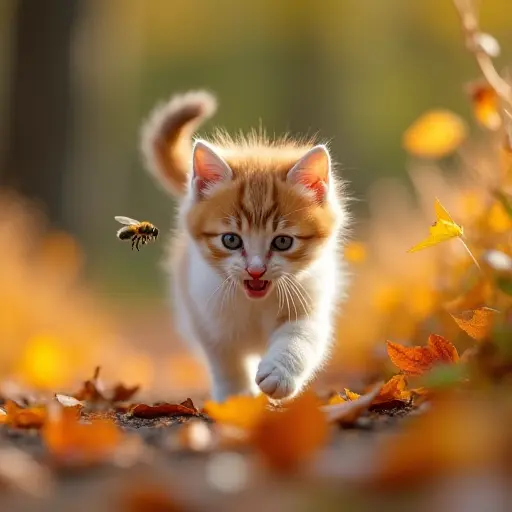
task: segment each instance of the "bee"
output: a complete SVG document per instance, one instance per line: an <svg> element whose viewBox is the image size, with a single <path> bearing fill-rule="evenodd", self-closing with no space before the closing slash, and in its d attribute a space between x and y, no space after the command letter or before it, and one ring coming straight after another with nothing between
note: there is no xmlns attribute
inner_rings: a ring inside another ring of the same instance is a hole
<svg viewBox="0 0 512 512"><path fill-rule="evenodd" d="M139 241L144 245L150 241L157 239L159 232L158 228L146 221L139 222L139 221L123 216L116 216L115 220L124 225L126 225L117 231L117 237L121 240L132 240L132 251L134 247L139 251Z"/></svg>

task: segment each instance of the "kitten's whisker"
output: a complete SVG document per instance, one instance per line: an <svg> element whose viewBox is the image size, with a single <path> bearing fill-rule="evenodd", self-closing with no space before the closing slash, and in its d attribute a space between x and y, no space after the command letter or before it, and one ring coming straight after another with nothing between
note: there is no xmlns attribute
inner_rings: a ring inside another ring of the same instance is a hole
<svg viewBox="0 0 512 512"><path fill-rule="evenodd" d="M307 317L309 318L308 311L308 306L300 292L291 279L286 275L283 276L290 288L290 291L294 293L298 299ZM292 303L293 303L296 315L296 321L298 321L298 314L297 309L292 297Z"/></svg>
<svg viewBox="0 0 512 512"><path fill-rule="evenodd" d="M229 276L225 279L221 282L221 283L215 290L208 298L206 302L207 305L210 301L221 289L231 278Z"/></svg>
<svg viewBox="0 0 512 512"><path fill-rule="evenodd" d="M291 303L294 309L296 320L297 323L298 319L298 313L296 305L291 294L292 289L289 288L289 281L287 277L283 276L285 278L283 281L284 286L285 284L285 288L287 291L287 297L289 293L289 295Z"/></svg>
<svg viewBox="0 0 512 512"><path fill-rule="evenodd" d="M289 283L291 288L295 293L299 301L304 309L305 314L309 319L309 311L311 303L311 298L307 292L302 286L301 284L296 281L289 274L285 274L285 278ZM309 300L303 295L306 294ZM301 288L305 292L302 293Z"/></svg>

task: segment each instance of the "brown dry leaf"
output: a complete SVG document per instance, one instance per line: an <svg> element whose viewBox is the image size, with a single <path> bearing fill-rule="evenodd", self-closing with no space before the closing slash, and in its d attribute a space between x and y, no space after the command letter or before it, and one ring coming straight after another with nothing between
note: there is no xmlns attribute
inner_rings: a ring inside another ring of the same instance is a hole
<svg viewBox="0 0 512 512"><path fill-rule="evenodd" d="M432 333L429 337L427 346L408 347L389 341L387 343L387 352L393 364L406 374L411 375L421 375L433 367L438 364L453 364L459 362L459 356L455 346L443 337Z"/></svg>
<svg viewBox="0 0 512 512"><path fill-rule="evenodd" d="M199 412L195 407L191 399L187 399L186 401L180 404L176 404L164 403L151 406L146 404L139 404L132 407L130 411L131 415L140 418L153 418L169 416L198 416Z"/></svg>
<svg viewBox="0 0 512 512"><path fill-rule="evenodd" d="M372 404L375 398L378 394L383 384L379 383L368 393L359 397L359 398L342 403L324 406L320 408L329 423L338 423L344 426L352 426L363 413L367 411Z"/></svg>
<svg viewBox="0 0 512 512"><path fill-rule="evenodd" d="M138 391L141 387L137 385L132 387L128 387L121 383L116 384L110 391L107 391L100 380L99 376L101 367L97 366L93 375L93 378L84 382L82 389L77 392L74 396L77 400L92 403L103 402L112 403L129 401Z"/></svg>
<svg viewBox="0 0 512 512"><path fill-rule="evenodd" d="M0 424L4 424L16 428L24 428L28 429L33 428L40 429L46 420L47 415L45 407L36 407L22 408L15 402L11 400L7 400L3 408L4 414L0 414Z"/></svg>
<svg viewBox="0 0 512 512"><path fill-rule="evenodd" d="M124 402L129 400L139 391L140 387L139 385L131 386L133 387L128 387L121 383L118 383L113 389L110 396L109 400L113 403L120 402Z"/></svg>
<svg viewBox="0 0 512 512"><path fill-rule="evenodd" d="M499 311L486 307L481 307L474 310L468 310L457 313L451 313L451 314L458 326L468 334L472 338L480 341L486 338L492 329L494 320Z"/></svg>
<svg viewBox="0 0 512 512"><path fill-rule="evenodd" d="M427 158L440 158L449 154L456 150L465 138L467 134L467 128L462 118L450 111L442 109L428 111L415 121L405 132L403 138L403 146L410 153L416 156Z"/></svg>
<svg viewBox="0 0 512 512"><path fill-rule="evenodd" d="M500 103L499 98L495 90L486 82L479 82L470 86L469 91L473 105L473 110L475 117L480 124L491 130L496 130L500 128L502 124L502 119L500 113Z"/></svg>
<svg viewBox="0 0 512 512"><path fill-rule="evenodd" d="M284 410L266 410L251 433L251 441L261 455L266 465L273 470L280 473L287 473L296 470L314 455L316 451L327 443L329 430L325 414L321 411L319 401L313 392L307 391L288 404ZM336 406L323 406L327 407L338 407Z"/></svg>
<svg viewBox="0 0 512 512"><path fill-rule="evenodd" d="M265 395L261 394L255 397L247 396L236 396L230 397L224 402L220 403L212 401L207 401L204 405L204 410L206 414L219 423L236 427L246 430L252 429L261 418L268 404L268 400Z"/></svg>
<svg viewBox="0 0 512 512"><path fill-rule="evenodd" d="M83 383L83 387L77 393L73 395L77 400L91 402L104 401L105 399L101 391L98 389L99 385L99 375L101 367L97 366L95 369L92 379L88 380Z"/></svg>
<svg viewBox="0 0 512 512"><path fill-rule="evenodd" d="M105 419L96 419L86 424L80 423L76 409L57 407L49 417L42 430L42 437L49 452L57 463L67 466L86 466L104 462L115 453L123 437L121 432L112 421Z"/></svg>
<svg viewBox="0 0 512 512"><path fill-rule="evenodd" d="M143 486L137 483L133 483L129 488L127 493L122 498L122 510L126 512L186 512L190 509L184 507L184 505L173 500L166 491L152 484L146 484Z"/></svg>

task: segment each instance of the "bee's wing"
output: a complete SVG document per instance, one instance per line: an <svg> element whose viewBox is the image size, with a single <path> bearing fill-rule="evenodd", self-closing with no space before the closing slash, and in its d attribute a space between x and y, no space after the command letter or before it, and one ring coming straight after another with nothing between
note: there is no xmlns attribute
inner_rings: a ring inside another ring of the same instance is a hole
<svg viewBox="0 0 512 512"><path fill-rule="evenodd" d="M128 217L122 216L115 216L115 220L122 224L129 225L134 225L139 224L139 221L136 220Z"/></svg>

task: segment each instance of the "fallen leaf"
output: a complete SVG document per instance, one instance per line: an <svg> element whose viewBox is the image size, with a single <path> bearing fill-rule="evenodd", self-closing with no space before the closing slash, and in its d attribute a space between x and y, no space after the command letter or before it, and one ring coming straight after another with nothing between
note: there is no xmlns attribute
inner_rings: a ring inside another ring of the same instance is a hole
<svg viewBox="0 0 512 512"><path fill-rule="evenodd" d="M75 408L59 408L53 410L54 414L50 414L42 430L42 437L47 448L54 461L65 466L86 466L104 462L115 453L122 439L122 433L110 419L95 419L88 423L80 423Z"/></svg>
<svg viewBox="0 0 512 512"><path fill-rule="evenodd" d="M411 375L421 375L433 367L438 364L453 364L459 362L459 356L455 346L443 337L432 333L429 337L427 346L408 347L389 341L387 343L387 352L393 364L406 374Z"/></svg>
<svg viewBox="0 0 512 512"><path fill-rule="evenodd" d="M345 393L348 399L352 401L359 399L361 395L358 394L351 391L346 388L345 389Z"/></svg>
<svg viewBox="0 0 512 512"><path fill-rule="evenodd" d="M59 403L65 407L84 407L84 403L71 396L60 394L56 394L55 397Z"/></svg>
<svg viewBox="0 0 512 512"><path fill-rule="evenodd" d="M406 252L415 252L438 244L445 241L458 237L462 237L463 233L463 228L454 222L450 215L437 198L435 204L436 221L430 228L430 233L428 238L427 238L410 249Z"/></svg>
<svg viewBox="0 0 512 512"><path fill-rule="evenodd" d="M499 311L486 307L482 307L474 310L469 310L458 313L451 313L451 314L458 326L468 334L472 338L480 341L486 338L492 329L494 320Z"/></svg>
<svg viewBox="0 0 512 512"><path fill-rule="evenodd" d="M347 400L338 393L336 393L329 398L327 405L333 405L341 403L345 403Z"/></svg>
<svg viewBox="0 0 512 512"><path fill-rule="evenodd" d="M99 376L101 367L97 366L93 375L93 378L84 382L82 387L78 392L74 394L74 398L80 401L87 402L90 404L101 403L113 404L119 402L124 402L129 400L137 393L140 388L138 385L130 387L128 387L121 383L116 384L110 391L106 389L100 380Z"/></svg>
<svg viewBox="0 0 512 512"><path fill-rule="evenodd" d="M467 135L467 128L462 118L452 112L442 109L427 112L417 119L405 132L403 138L403 146L410 153L416 156L427 158L440 158L453 152L460 145Z"/></svg>
<svg viewBox="0 0 512 512"><path fill-rule="evenodd" d="M500 128L502 124L502 119L500 113L500 103L499 98L495 90L486 82L477 82L479 83L469 85L469 92L473 106L473 113L478 122L483 126L491 130L496 130Z"/></svg>
<svg viewBox="0 0 512 512"><path fill-rule="evenodd" d="M113 403L120 402L124 402L129 400L140 390L140 386L136 385L131 387L128 387L120 383L115 386L112 391L109 400Z"/></svg>
<svg viewBox="0 0 512 512"><path fill-rule="evenodd" d="M186 512L190 510L180 503L172 499L165 490L150 483L141 486L139 482L135 482L128 487L126 494L121 499L121 510L128 512Z"/></svg>
<svg viewBox="0 0 512 512"><path fill-rule="evenodd" d="M163 403L154 405L140 404L133 406L130 410L130 415L141 418L152 418L174 416L196 416L200 414L190 401L190 404L184 405L187 401L182 404Z"/></svg>
<svg viewBox="0 0 512 512"><path fill-rule="evenodd" d="M379 383L368 393L359 397L356 399L337 404L323 406L321 409L329 423L338 423L344 426L352 426L361 415L372 405L373 401L378 394L383 384Z"/></svg>
<svg viewBox="0 0 512 512"><path fill-rule="evenodd" d="M224 402L220 403L212 401L207 401L204 405L204 409L205 413L217 422L247 430L251 430L261 418L268 404L268 400L265 395L261 394L255 397L247 396L236 396L230 397Z"/></svg>
<svg viewBox="0 0 512 512"><path fill-rule="evenodd" d="M313 457L316 451L326 444L329 430L325 413L320 410L318 397L309 391L299 396L286 406L285 410L265 410L263 414L252 430L250 440L262 457L265 464L274 471L280 473L287 473L295 471ZM326 407L339 407L335 405Z"/></svg>
<svg viewBox="0 0 512 512"><path fill-rule="evenodd" d="M84 382L82 388L74 396L77 400L82 401L91 402L104 401L105 399L101 391L98 389L99 385L99 378L100 368L99 366L95 368L93 378Z"/></svg>
<svg viewBox="0 0 512 512"><path fill-rule="evenodd" d="M411 397L411 391L407 390L407 383L404 375L395 375L387 382L382 386L374 400L372 405L379 405L399 401L408 402Z"/></svg>
<svg viewBox="0 0 512 512"><path fill-rule="evenodd" d="M33 428L38 429L42 427L46 419L46 409L43 407L31 407L25 408L21 407L15 402L11 400L7 400L3 407L3 414L0 414L0 424L4 424L14 428L24 428L28 429Z"/></svg>

